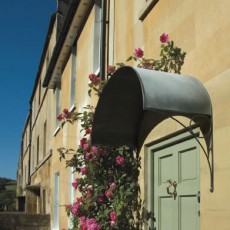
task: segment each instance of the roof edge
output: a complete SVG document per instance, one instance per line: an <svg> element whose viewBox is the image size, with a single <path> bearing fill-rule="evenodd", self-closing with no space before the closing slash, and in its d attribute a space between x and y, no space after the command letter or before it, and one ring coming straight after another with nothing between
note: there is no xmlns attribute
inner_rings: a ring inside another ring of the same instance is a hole
<svg viewBox="0 0 230 230"><path fill-rule="evenodd" d="M47 35L46 34L45 44L43 49L42 54L40 61L38 70L35 81L34 86L31 97L29 102L30 104L31 105L34 95L35 94L38 82L39 82L40 76L42 69L46 54L47 48L49 44L50 38L53 28L56 17L56 12L51 15L51 16L49 25Z"/></svg>
<svg viewBox="0 0 230 230"><path fill-rule="evenodd" d="M67 17L65 22L64 23L63 27L57 42L54 48L52 56L44 79L42 85L44 87L52 88L53 87L49 87L50 82L52 78L52 75L58 60L67 37L68 33L70 29L76 13L78 9L81 5L80 6L81 1L77 0L73 1L71 1L71 4L67 13ZM89 6L84 16L83 22L81 24L78 32L74 41L74 43L81 32L86 20L87 20L88 16L91 11L94 4L94 1L89 1ZM81 3L84 5L85 5L85 3ZM67 55L68 57L69 53L69 51Z"/></svg>

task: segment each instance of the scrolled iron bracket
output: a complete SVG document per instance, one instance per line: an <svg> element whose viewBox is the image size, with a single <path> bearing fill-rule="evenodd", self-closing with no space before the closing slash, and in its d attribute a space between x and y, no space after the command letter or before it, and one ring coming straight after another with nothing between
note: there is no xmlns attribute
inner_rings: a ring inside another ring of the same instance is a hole
<svg viewBox="0 0 230 230"><path fill-rule="evenodd" d="M189 127L186 126L181 122L174 117L172 116L169 117L185 128L189 128L188 130L189 132L197 142L203 151L207 160L210 174L210 192L214 193L214 162L213 143L213 122L212 118L208 119L207 117L203 116L203 118L208 120L210 124L208 134L209 138L208 141L206 140L207 147L207 151L205 148L202 144L199 139L205 137L200 137L196 135L193 131L193 129L192 124L197 116L193 116L190 120Z"/></svg>

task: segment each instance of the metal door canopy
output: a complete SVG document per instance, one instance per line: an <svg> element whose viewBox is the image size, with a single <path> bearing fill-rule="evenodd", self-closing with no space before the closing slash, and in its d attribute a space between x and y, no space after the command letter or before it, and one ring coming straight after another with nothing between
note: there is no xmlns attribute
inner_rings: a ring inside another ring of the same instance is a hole
<svg viewBox="0 0 230 230"><path fill-rule="evenodd" d="M183 76L175 74L126 66L118 69L108 81L100 96L95 112L92 130L92 143L96 145L119 146L126 145L135 148L140 149L151 130L164 120L170 117L177 116L184 116L190 119L200 126L207 145L208 155L212 145L212 107L210 98L207 91L201 83L196 78L188 76Z"/></svg>

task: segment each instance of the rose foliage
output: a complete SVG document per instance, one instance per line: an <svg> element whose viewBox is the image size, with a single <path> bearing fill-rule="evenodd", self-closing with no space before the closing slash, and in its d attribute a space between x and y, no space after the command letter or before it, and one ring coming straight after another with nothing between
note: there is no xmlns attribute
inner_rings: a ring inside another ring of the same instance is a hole
<svg viewBox="0 0 230 230"><path fill-rule="evenodd" d="M140 197L140 190L138 180L141 159L135 149L131 149L125 146L118 147L96 146L92 145L90 137L94 113L94 108L89 105L83 108L83 112L71 112L66 109L59 115L57 119L62 122L62 126L68 123L74 124L76 121L81 123L82 131L82 137L77 150L61 148L58 149L60 156L60 160L64 158L66 154L71 154L71 159L66 161L66 166L74 168L77 175L78 175L72 185L76 191L77 196L74 203L65 206L68 215L71 219L72 225L72 229L91 230L124 229L142 229L143 221L142 213L143 203ZM161 45L160 60L144 58L144 51L139 48L135 49L133 55L128 58L127 61L136 61L138 67L143 68L169 72L179 73L184 62L185 54L182 50L174 45L174 42L169 40L169 36L165 33L160 36ZM89 96L93 90L99 96L106 84L107 80L103 81L95 74L89 74ZM126 65L123 63L117 63L117 66L107 66L108 77L113 75L117 68Z"/></svg>

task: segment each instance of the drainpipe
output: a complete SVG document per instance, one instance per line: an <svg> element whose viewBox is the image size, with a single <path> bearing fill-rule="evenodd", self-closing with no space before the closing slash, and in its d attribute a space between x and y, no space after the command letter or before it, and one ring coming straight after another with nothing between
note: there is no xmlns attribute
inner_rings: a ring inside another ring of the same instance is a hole
<svg viewBox="0 0 230 230"><path fill-rule="evenodd" d="M106 18L107 4L107 0L102 0L101 5L102 3L102 7L101 24L101 35L100 52L100 78L101 80L105 80L105 67L106 61L105 63L106 53Z"/></svg>
<svg viewBox="0 0 230 230"><path fill-rule="evenodd" d="M107 15L107 22L106 20L107 26L107 39L106 37L107 41L107 50L106 52L107 58L106 62L108 67L109 63L109 45L110 29L110 24L109 26L110 20L110 0L108 0L107 5L107 10L108 8ZM108 76L107 77L108 79Z"/></svg>
<svg viewBox="0 0 230 230"><path fill-rule="evenodd" d="M30 185L31 181L31 174L30 176L31 168L31 147L32 131L32 102L30 101L29 117L29 133L30 131L29 136L29 155L28 170L28 185Z"/></svg>
<svg viewBox="0 0 230 230"><path fill-rule="evenodd" d="M24 176L23 178L24 173L23 162L23 137L21 140L20 153L20 157L21 161L20 159L21 163L20 161L21 174L20 183L21 187L23 187L23 180Z"/></svg>

